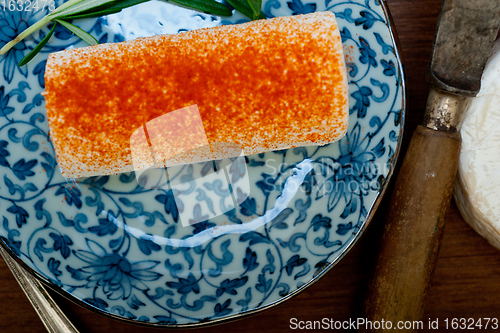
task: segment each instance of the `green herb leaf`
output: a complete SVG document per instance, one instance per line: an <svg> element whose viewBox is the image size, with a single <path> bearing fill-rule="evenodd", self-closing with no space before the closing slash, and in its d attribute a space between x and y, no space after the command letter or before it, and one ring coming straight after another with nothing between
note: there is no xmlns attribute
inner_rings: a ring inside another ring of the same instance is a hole
<svg viewBox="0 0 500 333"><path fill-rule="evenodd" d="M48 16L53 16L66 9L72 6L86 0L70 0L66 2L57 7L56 9L47 15Z"/></svg>
<svg viewBox="0 0 500 333"><path fill-rule="evenodd" d="M90 10L68 16L60 17L60 19L66 19L64 20L73 19L92 18L99 17L116 13L120 12L123 9L145 2L146 2L151 0L124 0L102 9L98 11Z"/></svg>
<svg viewBox="0 0 500 333"><path fill-rule="evenodd" d="M67 22L65 20L75 19L99 17L119 12L121 10L149 0L69 0L25 30L15 38L3 46L0 50L0 55L4 54L19 42L52 21L61 24L90 45L94 45L98 44L97 40L91 35L74 25ZM164 0L181 6L214 15L223 16L232 16L232 9L225 5L214 0ZM261 12L262 0L226 0L230 5L243 14L252 19L262 19L266 16ZM55 23L49 34L27 55L20 61L20 66L25 64L35 56L47 42L54 32Z"/></svg>
<svg viewBox="0 0 500 333"><path fill-rule="evenodd" d="M38 21L33 25L29 27L17 36L12 40L5 44L0 50L0 55L2 55L9 51L9 50L22 40L41 28L50 22L50 17L46 16L45 17Z"/></svg>
<svg viewBox="0 0 500 333"><path fill-rule="evenodd" d="M35 47L32 51L31 51L25 56L21 60L18 65L20 67L25 65L34 58L50 39L54 32L56 27L57 23L54 23L53 26L49 32Z"/></svg>
<svg viewBox="0 0 500 333"><path fill-rule="evenodd" d="M247 0L226 0L227 3L231 5L234 9L251 19L255 19L253 11L249 5ZM259 15L256 19L265 19L266 17L261 11Z"/></svg>
<svg viewBox="0 0 500 333"><path fill-rule="evenodd" d="M78 3L68 8L57 13L53 18L60 18L92 10L94 11L96 10L98 11L113 5L121 0L85 0Z"/></svg>
<svg viewBox="0 0 500 333"><path fill-rule="evenodd" d="M94 12L90 11L89 13L79 14L75 14L67 16L60 17L59 19L66 20L82 19L89 18L95 18L103 16L108 15L114 14L120 12L120 10L113 10L105 9L103 10L98 12ZM150 0L145 0L148 1Z"/></svg>
<svg viewBox="0 0 500 333"><path fill-rule="evenodd" d="M90 8L82 10L74 10L71 8L57 15L58 20L59 19L67 19L73 16L91 13L94 13L104 11L111 7L115 6L117 4L116 0L108 0L108 1L102 4L96 4Z"/></svg>
<svg viewBox="0 0 500 333"><path fill-rule="evenodd" d="M247 0L248 3L253 12L253 16L252 17L254 20L257 19L260 14L262 5L262 0Z"/></svg>
<svg viewBox="0 0 500 333"><path fill-rule="evenodd" d="M114 4L112 6L108 7L108 9L113 10L121 10L138 4L149 1L151 0L121 0L119 1L118 1Z"/></svg>
<svg viewBox="0 0 500 333"><path fill-rule="evenodd" d="M61 17L58 19L65 20L83 19L86 18L95 18L103 16L108 15L114 14L120 12L120 10L115 10L106 9L96 12L91 11L87 13L80 13ZM150 0L145 0L148 1Z"/></svg>
<svg viewBox="0 0 500 333"><path fill-rule="evenodd" d="M227 6L214 0L171 0L171 2L196 10L214 15L223 16L232 16L232 11Z"/></svg>
<svg viewBox="0 0 500 333"><path fill-rule="evenodd" d="M62 25L73 33L80 38L90 45L95 45L99 44L97 40L91 35L80 28L74 25L64 21L57 19L54 20L54 21L61 24Z"/></svg>
<svg viewBox="0 0 500 333"><path fill-rule="evenodd" d="M7 52L18 43L52 21L55 16L60 12L72 6L74 6L85 0L70 0L58 7L52 12L45 16L41 19L29 27L17 36L12 40L3 46L0 50L0 56Z"/></svg>

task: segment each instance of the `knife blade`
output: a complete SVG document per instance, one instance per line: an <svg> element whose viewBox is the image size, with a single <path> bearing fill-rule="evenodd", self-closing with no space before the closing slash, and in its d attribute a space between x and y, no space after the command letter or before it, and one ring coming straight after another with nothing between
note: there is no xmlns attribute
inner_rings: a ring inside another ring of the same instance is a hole
<svg viewBox="0 0 500 333"><path fill-rule="evenodd" d="M362 315L366 322L391 322L392 327L365 325L357 328L362 332L372 332L395 331L397 322L419 322L422 318L426 296L435 267L443 234L444 218L449 205L456 173L461 139L459 130L464 110L470 99L479 92L482 73L500 26L500 0L443 0L435 35L430 61L425 77L430 89L423 122L414 132L397 178L390 204L375 270L366 295ZM416 325L410 331L423 328Z"/></svg>
<svg viewBox="0 0 500 333"><path fill-rule="evenodd" d="M426 75L426 80L429 85L437 89L463 96L473 97L479 92L482 73L498 33L500 10L500 2L493 0L477 0L473 1L457 0L449 1L443 1L438 21L430 60Z"/></svg>

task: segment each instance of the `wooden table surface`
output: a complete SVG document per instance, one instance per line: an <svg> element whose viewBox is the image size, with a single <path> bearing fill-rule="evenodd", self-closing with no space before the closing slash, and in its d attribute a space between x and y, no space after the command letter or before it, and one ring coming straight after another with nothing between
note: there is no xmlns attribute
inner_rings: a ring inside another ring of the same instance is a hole
<svg viewBox="0 0 500 333"><path fill-rule="evenodd" d="M461 217L453 202L447 218L444 239L425 311L424 321L439 319L440 331L444 331L444 320L455 318L500 318L500 253L472 230ZM359 317L362 301L372 269L375 263L377 245L381 234L389 197L387 194L384 200L366 233L342 262L318 282L296 297L275 308L239 321L198 330L205 332L233 331L250 332L282 332L290 330L290 319L307 320L320 320L327 318L343 321ZM428 60L441 0L387 0L399 37L405 63L408 99L403 155L412 132L421 120L425 106L427 91L423 76ZM4 263L0 259L0 332L45 332L44 327ZM81 332L157 332L160 330L127 324L93 313L55 294L57 301Z"/></svg>

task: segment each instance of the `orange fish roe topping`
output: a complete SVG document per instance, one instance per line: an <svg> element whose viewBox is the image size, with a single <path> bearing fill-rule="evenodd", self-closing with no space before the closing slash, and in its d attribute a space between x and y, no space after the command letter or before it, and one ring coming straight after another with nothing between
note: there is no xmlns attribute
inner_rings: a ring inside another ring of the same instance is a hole
<svg viewBox="0 0 500 333"><path fill-rule="evenodd" d="M209 144L226 142L239 144L246 155L304 145L329 143L342 137L347 129L348 107L347 78L340 35L333 13L326 12L290 17L282 17L237 25L223 26L171 35L162 35L114 44L106 44L54 53L49 56L45 74L45 98L51 136L64 177L75 177L109 174L134 170L130 144L132 134L143 125L167 113L197 104ZM185 160L175 161L181 163L198 162L196 154L186 154ZM190 142L185 138L179 138L179 142Z"/></svg>

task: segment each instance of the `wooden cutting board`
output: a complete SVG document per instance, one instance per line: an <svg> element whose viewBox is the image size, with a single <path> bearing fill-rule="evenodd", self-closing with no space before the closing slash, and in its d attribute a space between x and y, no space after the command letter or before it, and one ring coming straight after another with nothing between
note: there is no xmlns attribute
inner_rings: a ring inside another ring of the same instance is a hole
<svg viewBox="0 0 500 333"><path fill-rule="evenodd" d="M424 317L425 327L424 332L437 332L427 328L427 319L439 319L440 329L445 330L445 319L460 318L500 318L500 252L491 246L468 226L461 217L453 202L446 220L447 224L433 283L430 289ZM290 332L290 319L307 320L321 320L325 318L342 321L359 317L363 297L374 263L374 252L382 232L382 225L391 193L387 193L385 199L365 235L339 265L313 286L295 298L269 311L235 322L200 330L204 332L266 332ZM422 79L429 57L441 0L387 0L399 37L404 58L407 78L408 104L403 152L409 141L409 137L423 117L427 93L427 87ZM0 258L0 332L46 332L41 322L4 263ZM81 332L160 332L157 330L123 323L95 314L55 295L56 300Z"/></svg>

